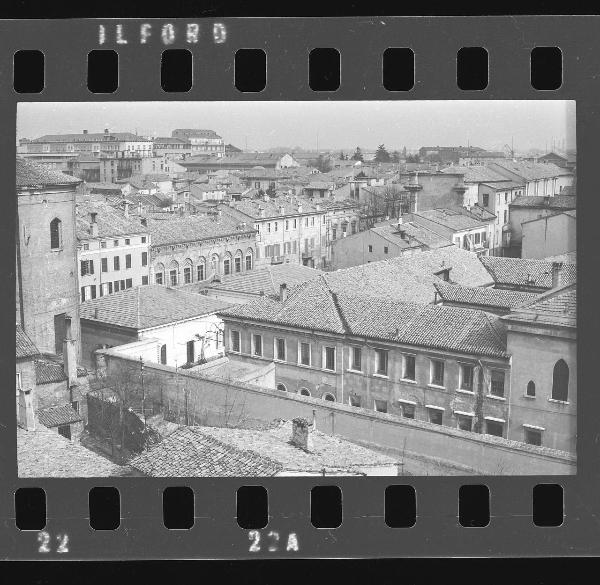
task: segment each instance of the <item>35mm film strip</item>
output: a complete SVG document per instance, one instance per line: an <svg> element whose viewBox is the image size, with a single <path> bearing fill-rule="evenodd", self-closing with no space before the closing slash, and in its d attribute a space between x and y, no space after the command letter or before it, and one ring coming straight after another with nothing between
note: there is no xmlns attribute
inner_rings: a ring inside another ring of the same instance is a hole
<svg viewBox="0 0 600 585"><path fill-rule="evenodd" d="M593 295L597 256L593 178L598 145L597 19L572 17L360 18L2 21L0 75L7 98L0 105L6 132L0 137L5 188L4 249L15 249L16 271L8 268L4 334L12 348L13 301L16 305L16 353L0 357L7 381L17 371L16 394L2 393L2 548L10 559L287 558L301 557L536 556L597 554L598 452L594 357L598 318Z"/></svg>

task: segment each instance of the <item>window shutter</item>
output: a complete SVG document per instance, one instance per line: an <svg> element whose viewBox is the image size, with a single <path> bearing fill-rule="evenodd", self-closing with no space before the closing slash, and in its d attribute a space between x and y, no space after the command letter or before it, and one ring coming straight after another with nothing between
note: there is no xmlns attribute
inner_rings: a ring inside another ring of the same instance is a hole
<svg viewBox="0 0 600 585"><path fill-rule="evenodd" d="M94 265L93 260L90 260L89 263L90 274L94 274Z"/></svg>

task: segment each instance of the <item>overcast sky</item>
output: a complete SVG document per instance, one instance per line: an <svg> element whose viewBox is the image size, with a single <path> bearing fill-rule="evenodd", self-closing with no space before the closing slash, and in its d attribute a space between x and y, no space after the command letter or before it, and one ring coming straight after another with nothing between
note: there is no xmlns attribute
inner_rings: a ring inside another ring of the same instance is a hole
<svg viewBox="0 0 600 585"><path fill-rule="evenodd" d="M383 142L389 150L405 147L470 145L499 150L513 140L517 152L533 148L550 149L553 141L559 147L564 139L567 148L575 148L575 102L554 100L520 101L392 101L236 102L103 102L23 103L18 106L17 138L35 138L45 134L98 132L108 127L111 131L130 131L145 135L169 136L174 128L205 128L215 130L225 141L238 147L259 150L279 146L299 146L309 149L322 149L352 149L358 145L370 149Z"/></svg>

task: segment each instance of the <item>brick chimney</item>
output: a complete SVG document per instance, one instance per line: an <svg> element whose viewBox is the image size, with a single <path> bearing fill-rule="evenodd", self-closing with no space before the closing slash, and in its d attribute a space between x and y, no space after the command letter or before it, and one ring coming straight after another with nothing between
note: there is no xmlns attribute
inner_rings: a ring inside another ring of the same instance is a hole
<svg viewBox="0 0 600 585"><path fill-rule="evenodd" d="M35 421L31 389L19 389L18 407L18 425L25 430L35 430L36 426Z"/></svg>
<svg viewBox="0 0 600 585"><path fill-rule="evenodd" d="M310 434L310 425L307 419L299 417L292 420L292 436L290 442L293 446L297 447L306 451L312 451L312 438Z"/></svg>
<svg viewBox="0 0 600 585"><path fill-rule="evenodd" d="M91 234L93 237L97 237L98 235L97 212L92 212L91 214L90 212L90 230Z"/></svg>
<svg viewBox="0 0 600 585"><path fill-rule="evenodd" d="M279 300L283 302L285 302L287 299L288 294L287 285L286 283L281 283L280 286L280 291Z"/></svg>
<svg viewBox="0 0 600 585"><path fill-rule="evenodd" d="M63 350L64 372L68 379L68 383L69 387L77 385L77 360L76 341L72 335L72 318L68 314L65 318L65 325L66 329L65 338L63 342Z"/></svg>
<svg viewBox="0 0 600 585"><path fill-rule="evenodd" d="M556 288L562 285L562 277L561 275L563 264L562 262L552 262L552 288Z"/></svg>
<svg viewBox="0 0 600 585"><path fill-rule="evenodd" d="M124 204L124 215L127 219L129 216L129 202L125 201Z"/></svg>

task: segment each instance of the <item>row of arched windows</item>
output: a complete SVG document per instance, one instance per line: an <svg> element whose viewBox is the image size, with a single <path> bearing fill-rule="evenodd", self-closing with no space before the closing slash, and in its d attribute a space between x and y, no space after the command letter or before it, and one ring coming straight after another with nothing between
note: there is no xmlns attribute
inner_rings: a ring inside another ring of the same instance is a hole
<svg viewBox="0 0 600 585"><path fill-rule="evenodd" d="M553 375L551 399L566 402L568 401L569 371L569 368L567 364L563 359L559 359L555 364L553 370ZM536 397L536 386L534 381L530 380L527 385L526 392L526 396L531 397Z"/></svg>
<svg viewBox="0 0 600 585"><path fill-rule="evenodd" d="M208 259L201 256L195 264L189 257L181 264L174 260L166 266L162 263L157 263L154 267L154 284L173 286L208 280L217 275L227 275L250 271L254 268L253 251L250 247L245 253L238 249L234 254L227 253L222 257L218 254L212 254Z"/></svg>
<svg viewBox="0 0 600 585"><path fill-rule="evenodd" d="M335 397L331 392L327 392L322 395L323 399L327 401L336 401ZM301 387L298 392L300 395L307 396L311 396L311 392L305 387ZM277 386L277 390L287 392L287 389L285 385L280 382Z"/></svg>

